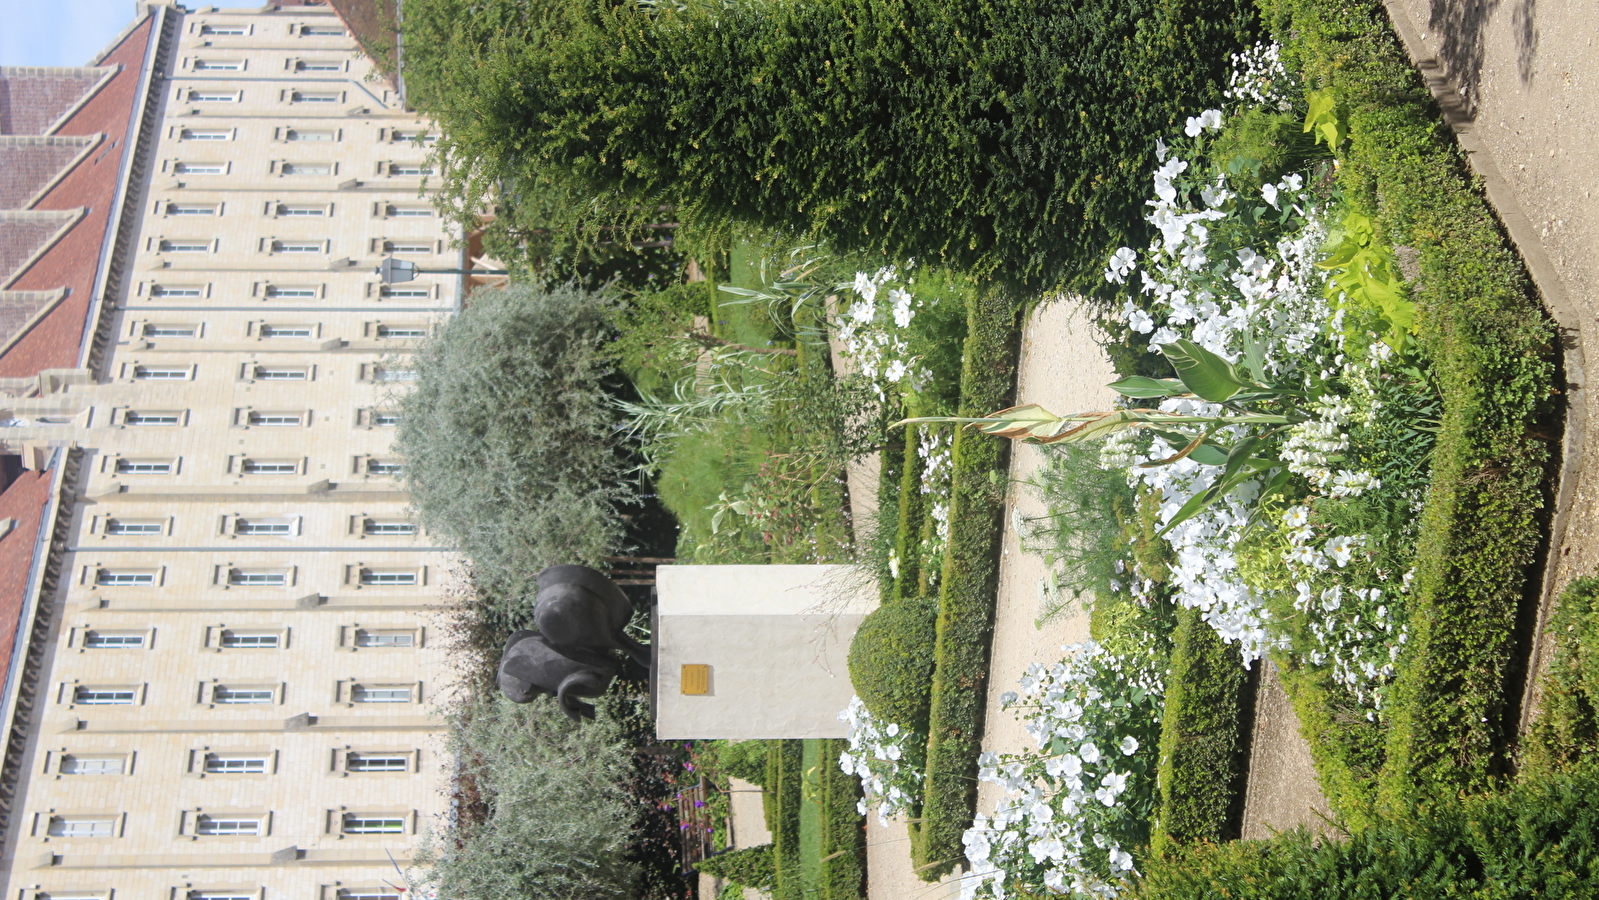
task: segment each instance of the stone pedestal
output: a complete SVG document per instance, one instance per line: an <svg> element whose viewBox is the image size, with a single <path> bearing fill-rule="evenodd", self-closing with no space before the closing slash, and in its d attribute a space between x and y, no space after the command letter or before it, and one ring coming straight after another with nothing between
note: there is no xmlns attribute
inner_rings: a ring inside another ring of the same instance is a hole
<svg viewBox="0 0 1599 900"><path fill-rule="evenodd" d="M660 566L657 571L658 602L653 640L656 728L660 740L709 739L842 738L846 727L837 718L853 694L847 666L848 648L861 619L877 605L877 588L853 566L817 565L753 566L679 566Z"/></svg>

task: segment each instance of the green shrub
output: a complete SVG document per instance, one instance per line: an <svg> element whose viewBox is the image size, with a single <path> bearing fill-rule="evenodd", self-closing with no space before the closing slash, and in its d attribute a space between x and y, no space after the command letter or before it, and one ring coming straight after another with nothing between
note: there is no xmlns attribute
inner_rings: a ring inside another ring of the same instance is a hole
<svg viewBox="0 0 1599 900"><path fill-rule="evenodd" d="M857 694L874 717L918 733L925 733L928 720L938 607L936 599L926 598L901 601L879 607L864 618L854 636L848 658L851 681Z"/></svg>
<svg viewBox="0 0 1599 900"><path fill-rule="evenodd" d="M1243 723L1249 698L1248 677L1237 646L1224 643L1214 629L1203 620L1197 608L1179 610L1161 724L1158 803L1152 848L1158 854L1172 843L1218 842L1239 837L1247 745Z"/></svg>
<svg viewBox="0 0 1599 900"><path fill-rule="evenodd" d="M533 574L555 563L596 563L619 548L624 538L621 506L637 497L616 433L620 417L604 384L614 373L603 347L612 297L567 285L545 288L517 284L504 289L479 291L464 312L441 321L434 335L417 348L409 363L418 378L393 399L402 417L393 447L404 460L404 482L424 526L470 559L479 588L505 600L504 626L518 628L532 610L528 590Z"/></svg>
<svg viewBox="0 0 1599 900"><path fill-rule="evenodd" d="M758 785L764 785L767 771L766 764L769 748L767 741L759 740L747 741L719 741L716 745L716 765L721 773Z"/></svg>
<svg viewBox="0 0 1599 900"><path fill-rule="evenodd" d="M679 221L716 229L734 220L789 234L813 233L837 250L944 263L980 277L1040 288L1069 281L1089 290L1101 288L1104 259L1115 246L1148 243L1142 204L1157 138L1181 127L1183 118L1220 101L1231 54L1251 38L1256 21L1248 0L1083 0L1077 3L898 0L829 0L813 3L619 4L573 0L563 8L536 3L503 42L470 25L406 35L407 55L422 54L431 73L449 67L448 90L428 91L422 102L444 130L445 189L458 209L486 209L506 182L567 207L573 228L599 220L646 222L663 206L675 207ZM480 0L405 4L430 8L429 22L477 16Z"/></svg>
<svg viewBox="0 0 1599 900"><path fill-rule="evenodd" d="M1599 669L1599 577L1591 576L1575 580L1562 595L1547 627L1552 639L1552 656L1540 683L1541 707L1523 746L1523 763L1526 768L1557 769L1575 766L1599 754Z"/></svg>
<svg viewBox="0 0 1599 900"><path fill-rule="evenodd" d="M767 827L773 836L772 847L776 873L772 895L775 900L802 900L805 892L801 858L801 807L804 801L803 740L775 740L769 742L764 809Z"/></svg>
<svg viewBox="0 0 1599 900"><path fill-rule="evenodd" d="M1591 898L1599 876L1599 775L1591 767L1575 774L1525 778L1503 794L1444 800L1389 817L1343 840L1319 839L1299 830L1269 840L1183 847L1167 857L1144 860L1144 878L1134 883L1132 896L1141 900L1195 900L1226 897L1235 900L1302 898L1306 900L1386 900L1390 898Z"/></svg>
<svg viewBox="0 0 1599 900"><path fill-rule="evenodd" d="M1027 550L1041 554L1051 571L1051 578L1072 592L1071 596L1053 594L1046 605L1045 616L1060 614L1073 599L1092 606L1098 598L1108 598L1116 594L1110 583L1126 577L1115 568L1126 559L1127 535L1134 519L1135 496L1123 472L1108 470L1101 466L1099 445L1059 444L1045 448L1043 462L1029 483L1046 508L1046 515L1027 520L1024 541Z"/></svg>
<svg viewBox="0 0 1599 900"><path fill-rule="evenodd" d="M949 540L939 580L939 613L921 822L911 824L912 858L921 878L935 880L963 859L962 837L975 812L977 760L980 751L991 639L998 584L998 563L1010 442L963 428L955 434L952 452ZM992 287L971 298L962 370L960 416L981 416L1012 404L1020 345L1022 303L1006 291Z"/></svg>
<svg viewBox="0 0 1599 900"><path fill-rule="evenodd" d="M769 893L775 890L777 867L771 843L717 853L695 864L694 868L701 873L717 877L741 886L754 888Z"/></svg>
<svg viewBox="0 0 1599 900"><path fill-rule="evenodd" d="M1241 195L1257 197L1263 184L1277 181L1287 173L1307 171L1316 161L1330 161L1332 156L1325 146L1317 143L1313 134L1303 131L1301 116L1252 106L1230 120L1215 137L1208 151L1211 161L1228 172L1230 187Z"/></svg>
<svg viewBox="0 0 1599 900"><path fill-rule="evenodd" d="M840 755L848 749L848 740L830 739L821 742L821 850L820 897L824 900L859 900L866 896L865 888L867 873L865 820L857 805L863 797L860 778L844 773L837 764Z"/></svg>

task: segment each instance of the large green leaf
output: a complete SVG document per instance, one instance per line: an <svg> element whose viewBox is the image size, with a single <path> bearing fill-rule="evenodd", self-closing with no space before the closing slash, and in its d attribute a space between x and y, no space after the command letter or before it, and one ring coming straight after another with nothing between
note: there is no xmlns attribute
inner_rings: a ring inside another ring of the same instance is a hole
<svg viewBox="0 0 1599 900"><path fill-rule="evenodd" d="M1184 339L1171 343L1159 345L1161 351L1176 370L1184 385L1194 394L1207 401L1224 402L1245 389L1258 389L1259 386L1245 379L1237 370L1236 366L1218 355L1189 340Z"/></svg>
<svg viewBox="0 0 1599 900"><path fill-rule="evenodd" d="M1177 379L1165 379L1142 376L1130 376L1107 385L1124 396L1140 399L1154 399L1188 392L1184 383Z"/></svg>

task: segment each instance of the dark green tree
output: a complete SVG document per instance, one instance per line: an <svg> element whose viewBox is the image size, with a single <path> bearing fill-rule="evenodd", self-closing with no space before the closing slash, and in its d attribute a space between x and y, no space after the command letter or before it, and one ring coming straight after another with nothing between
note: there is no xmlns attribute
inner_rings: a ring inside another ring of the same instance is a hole
<svg viewBox="0 0 1599 900"><path fill-rule="evenodd" d="M1158 136L1171 135L1188 116L1218 102L1230 54L1249 38L1257 18L1250 0L837 0L671 4L604 0L550 0L517 6L521 17L500 36L460 23L439 51L407 38L413 54L451 54L449 93L420 98L448 136L441 150L455 181L446 186L468 208L499 188L562 206L571 228L639 226L674 208L678 220L712 231L739 222L786 234L811 233L839 250L937 262L1029 289L1067 283L1090 289L1114 246L1148 239L1140 216ZM484 4L456 1L457 21ZM439 18L453 4L427 0Z"/></svg>

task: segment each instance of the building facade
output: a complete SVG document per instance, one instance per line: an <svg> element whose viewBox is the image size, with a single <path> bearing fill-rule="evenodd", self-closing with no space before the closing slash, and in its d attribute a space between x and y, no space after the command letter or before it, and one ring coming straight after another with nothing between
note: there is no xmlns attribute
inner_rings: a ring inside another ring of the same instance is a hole
<svg viewBox="0 0 1599 900"><path fill-rule="evenodd" d="M16 634L2 710L9 728L0 792L7 899L27 900L372 900L396 898L420 832L447 809L448 770L432 705L446 689L447 670L429 615L450 560L410 519L389 447L410 349L459 305L464 279L426 273L408 284L381 285L373 267L390 254L424 268L461 269L463 261L425 195L429 127L374 70L331 7L285 1L247 10L145 5L136 23L86 70L6 70L13 105L0 136L57 166L51 184L0 192L0 227L31 226L0 259L7 345L0 352L0 450L11 462L0 502L1 546ZM72 127L69 113L30 125L15 110L30 78L62 80L80 110L116 99L125 116ZM119 172L113 189L70 207L48 201L55 187L103 168ZM59 268L94 282L86 291L60 286L39 269L79 230L94 259L64 259Z"/></svg>

